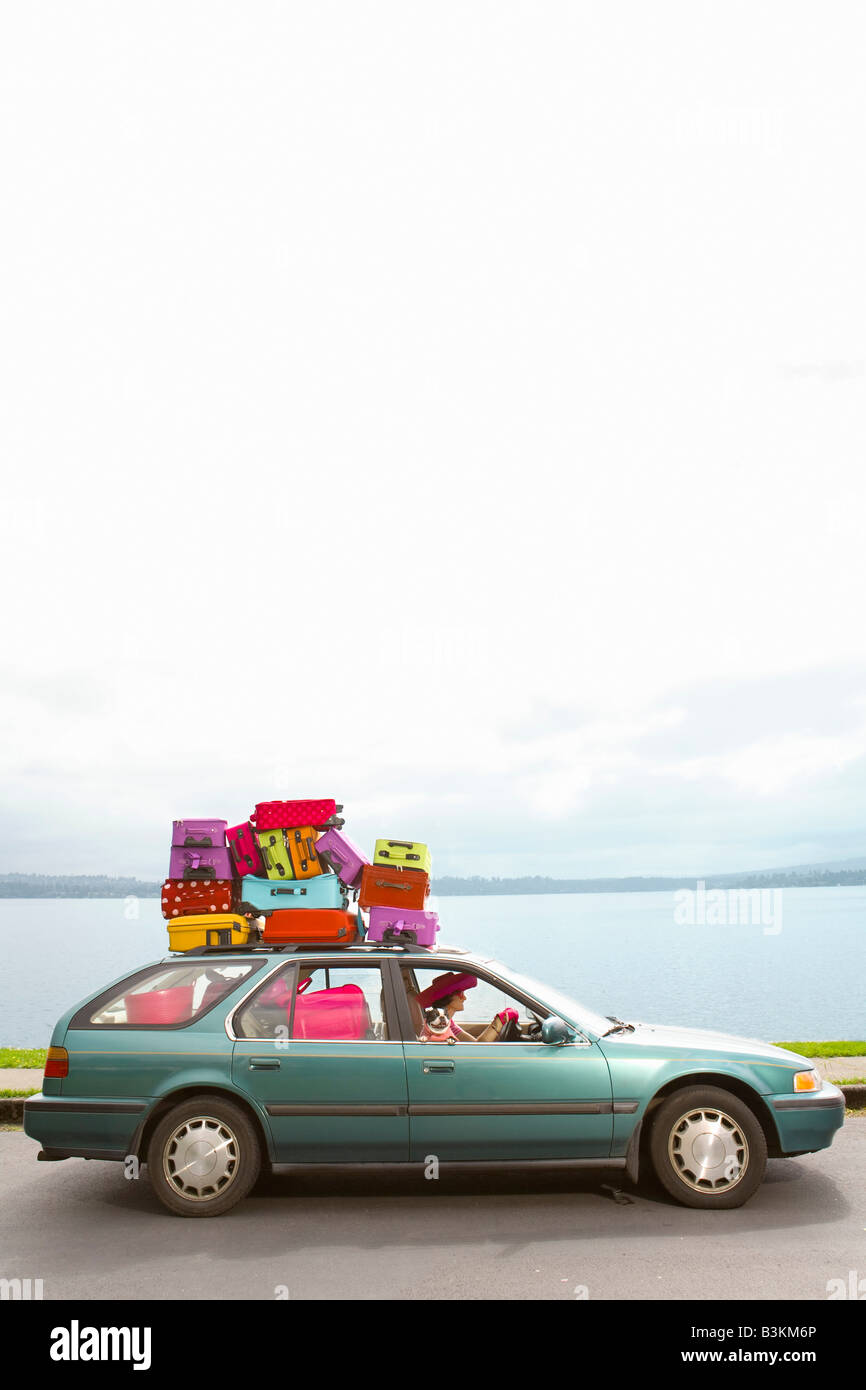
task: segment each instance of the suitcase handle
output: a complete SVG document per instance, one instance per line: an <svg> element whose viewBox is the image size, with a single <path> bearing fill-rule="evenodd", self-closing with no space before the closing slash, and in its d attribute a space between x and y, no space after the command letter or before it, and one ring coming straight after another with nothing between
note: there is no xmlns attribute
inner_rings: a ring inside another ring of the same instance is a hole
<svg viewBox="0 0 866 1390"><path fill-rule="evenodd" d="M383 942L410 943L417 945L417 932L404 926L400 922L387 928L384 932L382 938Z"/></svg>
<svg viewBox="0 0 866 1390"><path fill-rule="evenodd" d="M277 861L272 852L272 845L260 846L264 864L267 869L275 868L279 873L281 877L286 877L286 872L285 867Z"/></svg>
<svg viewBox="0 0 866 1390"><path fill-rule="evenodd" d="M213 848L211 837L206 835L200 839L188 834L183 843L185 847Z"/></svg>
<svg viewBox="0 0 866 1390"><path fill-rule="evenodd" d="M229 841L230 849L236 863L240 867L243 863L252 871L255 867L255 861L252 855L244 852L240 846L240 841Z"/></svg>
<svg viewBox="0 0 866 1390"><path fill-rule="evenodd" d="M184 870L183 877L183 881L212 880L216 880L216 871L214 866L200 866L195 868L188 867Z"/></svg>
<svg viewBox="0 0 866 1390"><path fill-rule="evenodd" d="M411 850L414 846L414 842L387 841L389 847L405 848ZM420 857L419 855L414 857Z"/></svg>

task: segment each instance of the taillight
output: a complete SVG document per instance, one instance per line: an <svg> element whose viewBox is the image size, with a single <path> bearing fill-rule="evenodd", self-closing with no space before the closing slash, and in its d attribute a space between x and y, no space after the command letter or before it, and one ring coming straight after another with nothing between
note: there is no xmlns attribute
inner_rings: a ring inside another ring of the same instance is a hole
<svg viewBox="0 0 866 1390"><path fill-rule="evenodd" d="M69 1067L68 1051L62 1047L49 1047L45 1067L44 1078L67 1078Z"/></svg>

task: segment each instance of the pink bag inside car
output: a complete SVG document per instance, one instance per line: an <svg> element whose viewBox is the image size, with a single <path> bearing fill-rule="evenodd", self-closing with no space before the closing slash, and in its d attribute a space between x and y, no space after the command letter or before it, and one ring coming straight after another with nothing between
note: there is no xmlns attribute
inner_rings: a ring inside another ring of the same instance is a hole
<svg viewBox="0 0 866 1390"><path fill-rule="evenodd" d="M125 997L127 1021L131 1024L169 1024L182 1022L192 1018L194 986L189 985L135 994L130 994Z"/></svg>
<svg viewBox="0 0 866 1390"><path fill-rule="evenodd" d="M363 992L358 985L348 984L340 987L297 995L295 1003L293 1029L293 1039L343 1040L362 1040L367 1038L371 1027L369 1011Z"/></svg>

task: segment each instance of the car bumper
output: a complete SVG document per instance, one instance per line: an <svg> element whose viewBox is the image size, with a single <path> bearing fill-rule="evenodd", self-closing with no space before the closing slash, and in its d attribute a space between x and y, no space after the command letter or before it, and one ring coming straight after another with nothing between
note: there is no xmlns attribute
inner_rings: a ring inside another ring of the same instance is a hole
<svg viewBox="0 0 866 1390"><path fill-rule="evenodd" d="M77 1099L49 1096L40 1093L25 1099L23 1125L26 1134L40 1143L48 1157L75 1156L114 1159L123 1159L128 1152L130 1143L148 1107L147 1103L125 1099Z"/></svg>
<svg viewBox="0 0 866 1390"><path fill-rule="evenodd" d="M845 1100L843 1091L825 1081L820 1091L779 1095L768 1098L775 1119L780 1141L780 1150L783 1155L815 1151L830 1146L836 1132L844 1122Z"/></svg>

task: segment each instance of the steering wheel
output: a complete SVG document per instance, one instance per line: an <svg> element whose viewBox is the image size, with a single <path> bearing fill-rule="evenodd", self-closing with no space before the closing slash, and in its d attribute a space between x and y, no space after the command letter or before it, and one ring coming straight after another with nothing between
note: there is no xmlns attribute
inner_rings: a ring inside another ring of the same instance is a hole
<svg viewBox="0 0 866 1390"><path fill-rule="evenodd" d="M529 1010L533 1020L528 1026L526 1032L526 1036L529 1040L534 1041L540 1040L542 1035L543 1021L533 1010Z"/></svg>
<svg viewBox="0 0 866 1390"><path fill-rule="evenodd" d="M499 1042L512 1041L520 1037L519 1021L515 1018L509 1017L503 1025L495 1040Z"/></svg>

